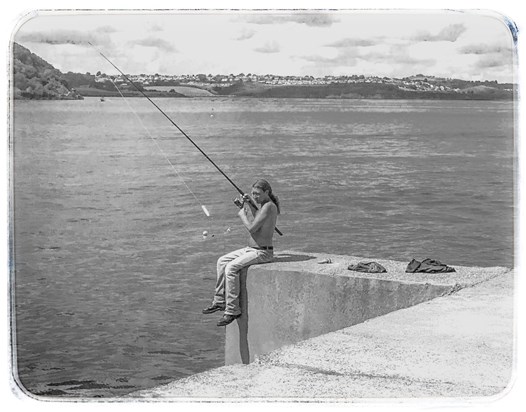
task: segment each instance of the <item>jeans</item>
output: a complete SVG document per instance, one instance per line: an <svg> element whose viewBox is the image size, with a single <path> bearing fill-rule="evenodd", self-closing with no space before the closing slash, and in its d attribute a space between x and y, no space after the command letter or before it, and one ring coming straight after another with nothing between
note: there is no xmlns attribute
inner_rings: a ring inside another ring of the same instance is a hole
<svg viewBox="0 0 526 412"><path fill-rule="evenodd" d="M213 304L226 304L225 314L236 315L241 314L241 310L239 302L240 286L240 276L242 269L255 264L267 263L273 260L273 250L261 250L250 247L246 247L241 249L231 252L219 258L217 262L217 279Z"/></svg>

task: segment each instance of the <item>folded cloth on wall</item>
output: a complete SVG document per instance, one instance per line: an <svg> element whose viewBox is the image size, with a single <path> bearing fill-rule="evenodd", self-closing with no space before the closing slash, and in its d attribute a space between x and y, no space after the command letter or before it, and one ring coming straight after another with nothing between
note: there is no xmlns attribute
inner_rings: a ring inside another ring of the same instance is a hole
<svg viewBox="0 0 526 412"><path fill-rule="evenodd" d="M352 264L348 266L348 270L370 273L383 273L388 271L383 267L383 266L378 263L374 262L361 262L357 264Z"/></svg>
<svg viewBox="0 0 526 412"><path fill-rule="evenodd" d="M444 264L437 260L426 258L421 263L413 258L408 265L405 272L408 273L418 273L416 272L425 273L436 273L453 272L457 271L453 268Z"/></svg>

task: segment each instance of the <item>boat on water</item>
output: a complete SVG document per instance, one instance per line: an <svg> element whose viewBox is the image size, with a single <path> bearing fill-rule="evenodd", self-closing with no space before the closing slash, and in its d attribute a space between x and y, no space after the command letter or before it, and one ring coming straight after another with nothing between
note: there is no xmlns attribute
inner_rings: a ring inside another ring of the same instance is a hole
<svg viewBox="0 0 526 412"><path fill-rule="evenodd" d="M100 97L100 101L103 102L105 101L105 98L104 97Z"/></svg>

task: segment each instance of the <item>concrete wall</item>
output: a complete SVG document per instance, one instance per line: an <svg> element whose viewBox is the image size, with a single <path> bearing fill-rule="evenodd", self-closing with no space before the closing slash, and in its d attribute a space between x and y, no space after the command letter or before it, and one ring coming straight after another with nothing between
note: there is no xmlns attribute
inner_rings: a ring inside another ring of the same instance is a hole
<svg viewBox="0 0 526 412"><path fill-rule="evenodd" d="M452 403L458 406L492 405L510 396L510 391L522 390L513 379L515 361L514 350L514 285L518 275L505 268L475 268L460 270L448 282L473 286L410 308L392 312L357 325L287 346L260 357L258 362L247 365L237 364L220 367L157 387L131 393L128 398L188 401L192 399L202 402L244 402L279 401L287 403L314 401L318 405L325 402L338 403L366 402L381 405L387 401L404 404L417 402L424 407L446 407Z"/></svg>
<svg viewBox="0 0 526 412"><path fill-rule="evenodd" d="M344 270L339 273L322 273L321 266L316 264L315 257L306 256L301 263L277 263L251 267L241 275L241 303L243 316L226 328L225 364L250 363L259 355L264 354L281 347L357 324L369 319L420 303L451 292L455 290L456 284L439 284L435 285L425 282L409 282L386 279L364 276Z"/></svg>

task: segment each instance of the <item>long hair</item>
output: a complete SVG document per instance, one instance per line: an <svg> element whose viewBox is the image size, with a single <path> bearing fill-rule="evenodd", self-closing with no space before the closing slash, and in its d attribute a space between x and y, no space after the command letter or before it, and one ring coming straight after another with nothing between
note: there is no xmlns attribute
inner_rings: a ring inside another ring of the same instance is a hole
<svg viewBox="0 0 526 412"><path fill-rule="evenodd" d="M280 214L280 206L279 199L274 193L273 195L272 189L268 181L264 179L259 179L251 186L254 188L258 188L264 191L268 191L269 196L273 203L276 205L278 214Z"/></svg>

